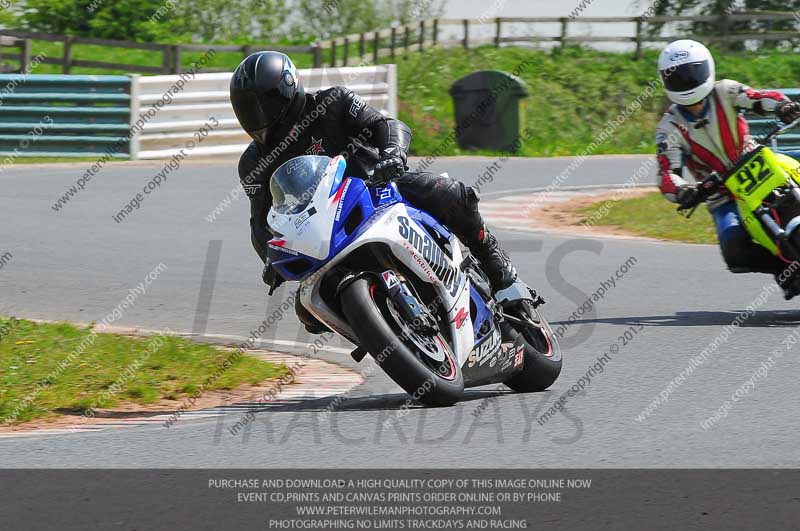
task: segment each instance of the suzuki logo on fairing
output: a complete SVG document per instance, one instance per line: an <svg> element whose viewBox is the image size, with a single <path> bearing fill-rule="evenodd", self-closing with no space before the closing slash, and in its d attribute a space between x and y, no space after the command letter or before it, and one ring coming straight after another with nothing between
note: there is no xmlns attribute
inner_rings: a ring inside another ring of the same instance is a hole
<svg viewBox="0 0 800 531"><path fill-rule="evenodd" d="M488 339L485 340L474 350L470 354L468 358L468 367L472 367L477 364L482 365L494 354L495 354L500 350L501 344L501 336L496 328Z"/></svg>
<svg viewBox="0 0 800 531"><path fill-rule="evenodd" d="M454 318L452 322L455 323L457 329L461 328L466 320L469 316L465 308L462 307Z"/></svg>
<svg viewBox="0 0 800 531"><path fill-rule="evenodd" d="M425 261L431 268L437 277L449 291L452 296L454 296L459 284L458 280L459 276L455 268L450 265L440 247L427 235L421 235L410 226L410 220L403 216L398 216L399 226L399 234L409 242L413 248L417 250Z"/></svg>

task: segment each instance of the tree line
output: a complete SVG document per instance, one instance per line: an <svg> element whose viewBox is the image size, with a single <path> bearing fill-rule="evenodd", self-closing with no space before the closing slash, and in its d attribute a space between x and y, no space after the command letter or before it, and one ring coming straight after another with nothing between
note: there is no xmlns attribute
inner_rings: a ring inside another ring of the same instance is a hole
<svg viewBox="0 0 800 531"><path fill-rule="evenodd" d="M0 27L88 37L147 42L162 42L245 43L254 41L299 44L335 36L387 27L393 23L404 24L412 21L440 16L447 0L57 0L3 0L0 16Z"/></svg>

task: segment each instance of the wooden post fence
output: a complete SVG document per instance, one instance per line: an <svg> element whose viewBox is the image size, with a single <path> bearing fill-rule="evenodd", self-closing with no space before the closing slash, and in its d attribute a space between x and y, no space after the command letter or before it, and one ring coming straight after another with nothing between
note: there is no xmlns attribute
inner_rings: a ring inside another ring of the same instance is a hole
<svg viewBox="0 0 800 531"><path fill-rule="evenodd" d="M352 63L350 47L358 40L359 62L369 57L377 65L384 56L396 62L398 46L402 45L404 55L426 47L459 46L466 50L477 45L526 45L541 43L563 48L571 44L607 42L632 45L634 59L640 59L647 45L660 46L672 39L683 38L717 41L724 46L731 47L749 41L778 43L786 42L798 47L800 33L791 30L797 26L796 14L788 12L754 12L673 17L655 16L645 19L641 17L581 17L574 22L599 25L628 23L635 26L634 32L623 35L569 35L571 19L564 17L499 17L483 19L441 19L423 20L402 26L402 43L398 43L398 27L349 35L308 45L290 46L264 44L224 45L141 43L13 30L0 28L0 36L19 43L13 46L14 53L0 52L0 60L20 61L20 71L25 71L40 48L38 41L62 44L63 54L43 57L41 63L58 66L64 74L73 74L78 69L108 70L145 74L176 74L182 72L183 53L206 51L212 47L217 51L241 53L244 57L258 49L277 49L290 54L306 54L315 68L323 67L328 60L326 55L330 51L330 66ZM104 61L82 56L82 46L146 50L150 55L161 54L161 65ZM665 23L668 29L674 22L703 23L713 28L709 35L678 34L670 35L648 33L648 27ZM558 24L559 29L549 35L533 31L526 35L503 35L503 31L515 24ZM470 31L470 26L493 26L493 32ZM758 28L736 29L754 20L760 24ZM209 66L204 71L222 71L230 68ZM338 61L338 47L343 44L342 60ZM428 44L426 32L431 34ZM454 32L443 27L456 28Z"/></svg>
<svg viewBox="0 0 800 531"><path fill-rule="evenodd" d="M62 68L63 74L70 74L72 65L72 50L73 38L69 36L64 39L63 49Z"/></svg>

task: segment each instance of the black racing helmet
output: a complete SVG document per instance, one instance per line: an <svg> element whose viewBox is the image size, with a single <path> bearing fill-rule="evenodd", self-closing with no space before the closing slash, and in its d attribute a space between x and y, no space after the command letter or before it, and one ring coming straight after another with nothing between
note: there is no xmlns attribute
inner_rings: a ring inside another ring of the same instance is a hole
<svg viewBox="0 0 800 531"><path fill-rule="evenodd" d="M298 77L297 69L287 55L273 51L260 51L250 55L239 64L232 76L230 86L230 100L237 118L243 129L256 141L263 143L278 130L287 130L295 124L303 109L305 101L305 91Z"/></svg>

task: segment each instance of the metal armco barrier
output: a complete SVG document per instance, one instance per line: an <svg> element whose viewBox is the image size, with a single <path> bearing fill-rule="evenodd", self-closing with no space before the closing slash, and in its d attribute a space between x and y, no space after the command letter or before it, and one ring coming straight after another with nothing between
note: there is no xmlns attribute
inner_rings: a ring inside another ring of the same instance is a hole
<svg viewBox="0 0 800 531"><path fill-rule="evenodd" d="M114 157L125 158L129 156L130 93L131 81L128 76L82 75L36 75L4 74L0 77L0 154L6 158L19 156L100 157L108 153Z"/></svg>
<svg viewBox="0 0 800 531"><path fill-rule="evenodd" d="M191 145L192 155L239 154L251 140L241 129L230 105L229 92L230 73L157 76L51 75L0 75L0 156L12 157L35 156L115 157L136 159L168 158ZM342 84L348 86L385 114L392 116L397 114L396 69L394 65L309 69L298 72L308 93ZM202 138L197 135L204 129Z"/></svg>
<svg viewBox="0 0 800 531"><path fill-rule="evenodd" d="M131 123L150 112L150 116L140 133L132 138L131 158L149 159L170 157L178 153L193 141L192 155L240 154L251 140L239 125L230 103L229 94L230 73L207 73L186 79L183 89L169 97L170 101L155 112L155 107L181 78L177 75L132 77L133 109ZM396 65L308 69L298 72L307 93L338 85L349 87L386 115L397 116ZM196 133L205 126L209 133L201 140ZM210 123L219 124L209 128Z"/></svg>
<svg viewBox="0 0 800 531"><path fill-rule="evenodd" d="M775 123L775 119L773 115L761 116L754 113L747 113L745 116L750 127L751 135L757 140L767 134L770 129ZM790 131L783 135L778 136L774 145L778 150L788 152L796 152L800 151L800 126ZM769 90L778 90L793 100L800 101L800 89L766 89Z"/></svg>

